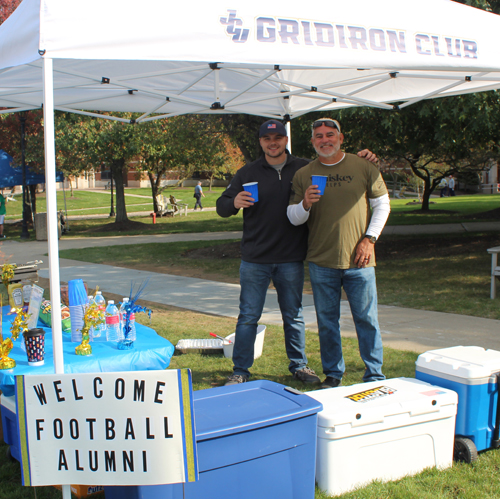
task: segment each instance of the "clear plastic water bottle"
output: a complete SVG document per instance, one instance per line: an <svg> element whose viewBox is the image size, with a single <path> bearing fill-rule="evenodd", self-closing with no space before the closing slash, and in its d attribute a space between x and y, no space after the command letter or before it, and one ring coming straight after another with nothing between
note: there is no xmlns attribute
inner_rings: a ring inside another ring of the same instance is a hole
<svg viewBox="0 0 500 499"><path fill-rule="evenodd" d="M115 304L114 305L114 300L109 300L106 309L106 337L107 341L114 342L119 341L120 337L120 328L119 311Z"/></svg>
<svg viewBox="0 0 500 499"><path fill-rule="evenodd" d="M89 331L89 341L93 341L93 338L95 330L94 326L92 326ZM87 306L91 306L94 302L94 297L91 295L89 295L88 298L88 302Z"/></svg>
<svg viewBox="0 0 500 499"><path fill-rule="evenodd" d="M93 337L93 341L106 341L106 333L107 329L105 321L94 328ZM98 308L100 312L104 315L106 310L106 303L105 299L102 294L101 291L97 291L95 296L94 301Z"/></svg>
<svg viewBox="0 0 500 499"><path fill-rule="evenodd" d="M121 339L118 348L123 349L131 348L136 338L135 314L131 312L129 319L129 330L127 335L126 326L126 307L129 301L129 297L124 297L122 303L120 310Z"/></svg>

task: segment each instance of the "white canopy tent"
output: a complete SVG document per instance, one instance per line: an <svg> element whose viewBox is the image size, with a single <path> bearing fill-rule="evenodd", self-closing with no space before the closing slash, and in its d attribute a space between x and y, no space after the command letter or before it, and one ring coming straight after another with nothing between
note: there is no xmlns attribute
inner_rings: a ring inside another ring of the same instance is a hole
<svg viewBox="0 0 500 499"><path fill-rule="evenodd" d="M177 2L162 0L25 0L0 29L0 108L2 113L44 108L50 282L53 315L60 318L60 303L55 168L54 109L125 121L102 113L124 111L142 113L135 121L140 122L188 113L242 113L290 119L315 110L331 110L352 106L374 106L392 110L396 102L402 107L423 99L500 88L500 17L446 0L357 0L308 3L295 1L273 4L263 0L212 0L208 2ZM55 372L64 372L60 321L53 320Z"/></svg>
<svg viewBox="0 0 500 499"><path fill-rule="evenodd" d="M327 5L293 2L275 7L264 1L216 0L209 2L183 2L144 0L139 4L130 0L89 0L84 2L61 0L25 0L0 29L0 106L14 110L39 109L43 100L42 64L50 58L53 62L54 108L66 111L128 111L142 113L137 122L188 113L240 113L293 118L311 111L363 105L392 109L395 101L402 107L422 99L498 88L500 81L500 58L498 54L500 17L446 0L379 0L330 1Z"/></svg>
<svg viewBox="0 0 500 499"><path fill-rule="evenodd" d="M0 28L0 107L9 112L44 108L49 236L49 256L52 306L55 317L60 316L59 272L55 184L54 109L125 121L102 113L124 111L141 113L136 123L188 113L242 113L290 119L315 110L331 110L352 106L374 106L392 110L397 102L400 108L423 99L500 88L500 17L447 0L357 0L308 3L295 1L275 5L263 0L212 0L208 2L175 2L167 0L84 0L24 0L17 10ZM53 320L55 372L63 372L61 321Z"/></svg>

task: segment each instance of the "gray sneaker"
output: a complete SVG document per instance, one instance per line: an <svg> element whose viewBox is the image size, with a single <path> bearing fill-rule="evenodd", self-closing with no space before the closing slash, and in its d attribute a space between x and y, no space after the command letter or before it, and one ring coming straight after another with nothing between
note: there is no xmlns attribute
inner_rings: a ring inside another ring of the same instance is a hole
<svg viewBox="0 0 500 499"><path fill-rule="evenodd" d="M250 377L246 375L232 374L232 375L228 377L228 381L226 382L224 386L227 386L234 385L247 382L249 378Z"/></svg>
<svg viewBox="0 0 500 499"><path fill-rule="evenodd" d="M316 384L322 383L320 379L312 369L307 366L303 368L294 372L293 378L302 381L303 383Z"/></svg>
<svg viewBox="0 0 500 499"><path fill-rule="evenodd" d="M341 385L341 379L334 378L329 376L327 376L323 382L321 386L322 389L325 389L337 387Z"/></svg>

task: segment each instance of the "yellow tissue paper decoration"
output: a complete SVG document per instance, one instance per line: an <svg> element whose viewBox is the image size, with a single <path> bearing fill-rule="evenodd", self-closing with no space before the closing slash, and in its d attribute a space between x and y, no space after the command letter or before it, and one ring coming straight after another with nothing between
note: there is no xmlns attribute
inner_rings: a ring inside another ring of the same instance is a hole
<svg viewBox="0 0 500 499"><path fill-rule="evenodd" d="M92 348L89 343L90 337L90 329L104 323L105 319L104 314L93 301L92 303L85 306L84 318L83 319L84 324L81 330L82 334L82 343L75 348L75 354L84 356L92 354Z"/></svg>
<svg viewBox="0 0 500 499"><path fill-rule="evenodd" d="M12 308L11 313L16 312L16 317L11 326L12 340L11 338L3 339L3 335L0 336L0 369L2 370L15 368L16 362L8 356L13 347L13 340L16 341L20 333L28 329L28 324L29 314L21 308Z"/></svg>
<svg viewBox="0 0 500 499"><path fill-rule="evenodd" d="M14 276L14 271L17 267L17 265L15 264L3 264L1 268L1 276L2 282L7 289L7 287L11 280Z"/></svg>

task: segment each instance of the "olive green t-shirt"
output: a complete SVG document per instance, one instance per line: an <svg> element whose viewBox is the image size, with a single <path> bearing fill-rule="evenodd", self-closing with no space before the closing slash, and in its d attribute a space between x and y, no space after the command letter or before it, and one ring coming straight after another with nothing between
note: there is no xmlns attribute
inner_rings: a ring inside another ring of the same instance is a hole
<svg viewBox="0 0 500 499"><path fill-rule="evenodd" d="M312 205L308 221L309 234L307 260L320 266L341 269L353 268L356 247L366 233L371 217L369 198L378 198L388 192L381 174L373 164L352 154L346 154L342 161L332 166L323 165L318 159L298 170L294 177L290 204L297 204L302 201L306 189L312 184L311 175L324 175L328 176L324 194L318 202ZM375 266L374 254L368 266Z"/></svg>

